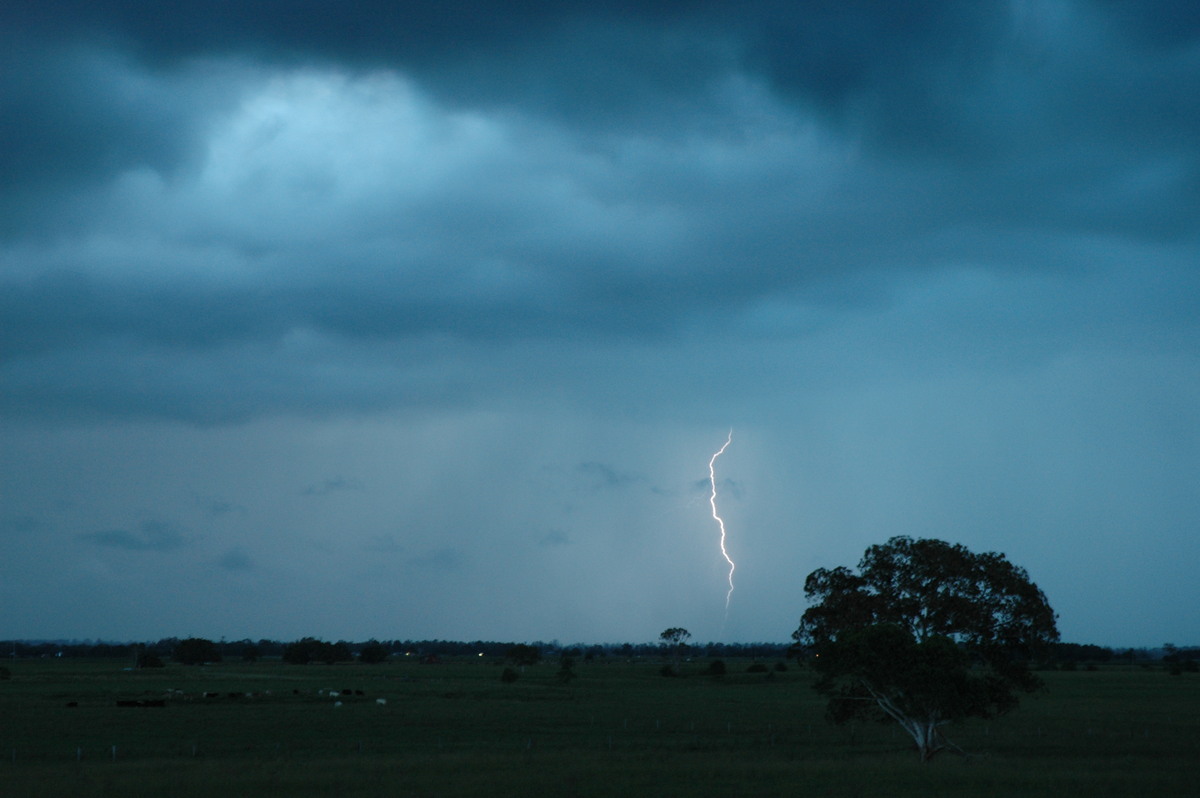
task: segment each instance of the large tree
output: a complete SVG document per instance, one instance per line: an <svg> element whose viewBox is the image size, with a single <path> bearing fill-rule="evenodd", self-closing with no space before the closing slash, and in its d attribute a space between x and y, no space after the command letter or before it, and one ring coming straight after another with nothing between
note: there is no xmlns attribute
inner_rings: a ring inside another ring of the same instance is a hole
<svg viewBox="0 0 1200 798"><path fill-rule="evenodd" d="M974 554L961 545L936 540L896 537L867 549L856 573L848 568L818 569L808 576L804 590L810 602L793 637L800 653L808 656L820 675L816 687L830 697L829 717L837 723L859 716L897 722L912 736L923 762L950 744L940 730L947 724L966 717L989 717L1016 707L1018 691L1032 691L1042 684L1028 666L1041 647L1058 640L1055 616L1045 597L1024 571L997 553Z"/></svg>

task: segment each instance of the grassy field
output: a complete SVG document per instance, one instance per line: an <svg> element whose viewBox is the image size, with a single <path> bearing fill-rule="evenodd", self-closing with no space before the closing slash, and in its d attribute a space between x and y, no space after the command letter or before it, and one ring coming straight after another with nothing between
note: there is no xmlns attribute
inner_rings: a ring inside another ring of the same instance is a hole
<svg viewBox="0 0 1200 798"><path fill-rule="evenodd" d="M127 661L40 660L11 662L12 680L0 681L0 796L320 796L434 796L543 794L549 796L771 796L795 793L823 796L1101 796L1195 796L1200 794L1200 677L1137 669L1045 673L1048 691L1025 699L1020 709L1001 719L968 723L948 730L951 738L971 755L943 754L926 766L920 764L902 733L888 725L829 726L823 719L823 700L809 688L813 676L792 665L787 672L746 673L749 662L728 661L729 672L721 679L703 675L704 662L685 665L683 678L662 678L655 663L610 660L578 663L578 678L566 685L556 679L557 662L528 667L514 684L500 682L501 665L479 659L427 666L408 661L384 665L291 666L268 662L126 671ZM166 699L163 707L119 707L116 702Z"/></svg>

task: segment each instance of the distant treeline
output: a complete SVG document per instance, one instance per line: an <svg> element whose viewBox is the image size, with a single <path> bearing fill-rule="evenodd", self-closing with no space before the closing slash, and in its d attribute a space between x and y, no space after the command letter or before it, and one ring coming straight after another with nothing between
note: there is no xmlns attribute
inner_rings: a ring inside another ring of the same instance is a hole
<svg viewBox="0 0 1200 798"><path fill-rule="evenodd" d="M537 651L544 658L570 657L587 661L595 660L661 656L664 649L662 643L585 644L563 645L557 641L524 643L493 641L404 640L328 641L308 637L295 641L260 640L213 641L202 638L166 638L150 642L119 643L87 640L0 641L0 656L15 658L85 657L90 658L129 658L133 666L154 666L168 660L189 664L226 661L252 662L261 659L276 659L295 664L351 662L375 663L402 657L414 657L428 661L444 657L481 656L489 658L507 658L517 645ZM1048 653L1045 664L1060 667L1109 663L1144 663L1160 661L1194 671L1200 660L1200 647L1177 647L1170 643L1158 648L1114 648L1088 644L1058 643ZM773 659L789 657L789 643L706 643L687 646L687 655L696 657Z"/></svg>
<svg viewBox="0 0 1200 798"><path fill-rule="evenodd" d="M569 656L584 659L658 656L663 650L662 643L584 644L564 645L556 641L524 643L493 641L406 640L328 641L307 637L296 641L258 640L213 641L202 638L166 638L155 641L119 643L93 640L0 641L0 656L19 658L72 657L113 658L142 656L188 662L251 661L266 658L302 664L310 662L381 661L394 657L445 657L480 656L503 659L516 645L526 645L549 657ZM688 648L692 656L768 658L787 657L789 645L773 643L692 644Z"/></svg>

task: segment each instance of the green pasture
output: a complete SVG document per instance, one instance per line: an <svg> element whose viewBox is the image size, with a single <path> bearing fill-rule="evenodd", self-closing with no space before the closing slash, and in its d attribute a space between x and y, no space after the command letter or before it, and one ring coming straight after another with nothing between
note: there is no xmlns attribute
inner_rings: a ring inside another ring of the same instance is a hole
<svg viewBox="0 0 1200 798"><path fill-rule="evenodd" d="M1200 675L1137 669L1045 673L1048 689L1003 718L949 728L949 736L970 755L945 754L920 765L905 736L890 725L831 726L823 720L824 701L808 687L814 677L792 664L786 672L747 673L750 662L729 661L725 677L704 676L705 660L685 664L681 678L663 678L656 661L579 661L573 681L561 684L554 661L527 667L514 684L500 681L503 664L481 658L431 665L407 661L383 665L292 666L271 662L125 671L128 661L40 660L10 662L11 679L0 682L0 796L346 796L542 795L547 796L960 796L1200 796ZM116 701L161 700L164 707L118 707Z"/></svg>

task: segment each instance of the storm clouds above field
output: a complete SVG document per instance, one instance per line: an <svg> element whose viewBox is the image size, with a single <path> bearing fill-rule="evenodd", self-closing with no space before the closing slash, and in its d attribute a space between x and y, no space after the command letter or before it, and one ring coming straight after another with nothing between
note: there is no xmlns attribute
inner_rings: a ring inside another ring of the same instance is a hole
<svg viewBox="0 0 1200 798"><path fill-rule="evenodd" d="M816 567L855 564L866 546L903 533L1008 553L1048 593L1066 640L1113 645L1196 644L1200 522L1200 7L1184 2L475 2L447 4L138 2L7 4L0 11L0 596L0 638L300 637L641 641L682 625L699 640L786 641L804 608L803 578ZM725 571L708 502L708 462L732 427L734 440L716 470L738 582L725 620Z"/></svg>

